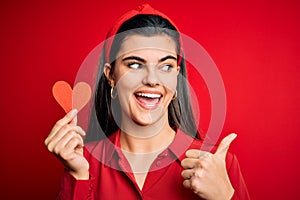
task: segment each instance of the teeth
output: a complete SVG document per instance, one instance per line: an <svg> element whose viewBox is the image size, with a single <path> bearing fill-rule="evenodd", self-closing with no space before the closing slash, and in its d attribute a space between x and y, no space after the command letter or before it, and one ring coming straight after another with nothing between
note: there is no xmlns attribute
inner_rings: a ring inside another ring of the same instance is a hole
<svg viewBox="0 0 300 200"><path fill-rule="evenodd" d="M138 96L150 98L159 98L162 96L158 94L144 93L137 93Z"/></svg>

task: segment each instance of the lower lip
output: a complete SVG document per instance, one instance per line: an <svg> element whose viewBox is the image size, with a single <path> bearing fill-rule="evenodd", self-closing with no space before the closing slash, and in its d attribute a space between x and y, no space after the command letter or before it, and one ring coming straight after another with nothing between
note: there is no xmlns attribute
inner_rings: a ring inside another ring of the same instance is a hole
<svg viewBox="0 0 300 200"><path fill-rule="evenodd" d="M157 103L153 104L146 103L142 101L141 101L134 95L135 98L138 104L139 106L140 104L140 107L144 108L142 109L151 110L157 108L160 102L162 97L159 99Z"/></svg>

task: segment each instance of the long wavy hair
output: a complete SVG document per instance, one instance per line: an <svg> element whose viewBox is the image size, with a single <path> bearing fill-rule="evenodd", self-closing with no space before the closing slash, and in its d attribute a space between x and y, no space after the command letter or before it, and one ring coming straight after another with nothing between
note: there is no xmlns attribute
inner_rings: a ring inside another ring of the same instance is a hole
<svg viewBox="0 0 300 200"><path fill-rule="evenodd" d="M124 39L129 35L138 35L147 36L166 35L173 39L176 44L177 55L181 56L180 67L180 73L177 78L177 98L171 101L168 107L168 118L170 127L175 128L173 129L179 128L186 133L196 138L200 139L200 135L196 126L191 106L187 77L186 66L184 56L180 45L180 34L172 24L166 19L158 15L140 14L131 18L123 23L118 30L117 34L113 41L109 56L111 67L111 73L114 72L116 57ZM106 138L119 129L118 125L121 121L120 110L121 110L118 98L114 99L111 98L111 87L106 77L103 72L105 62L105 48L103 48L100 60L99 69L97 80L97 84L94 95L94 103L91 108L91 112L90 121L85 141L88 142Z"/></svg>

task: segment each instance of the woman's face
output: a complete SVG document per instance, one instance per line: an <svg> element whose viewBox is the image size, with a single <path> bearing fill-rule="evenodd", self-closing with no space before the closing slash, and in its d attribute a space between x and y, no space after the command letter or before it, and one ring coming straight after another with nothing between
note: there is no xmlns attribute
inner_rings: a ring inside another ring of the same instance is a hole
<svg viewBox="0 0 300 200"><path fill-rule="evenodd" d="M177 76L180 68L177 65L177 55L175 42L169 37L165 35L150 36L132 35L125 38L116 59L114 72L111 78L112 82L111 82L116 88L121 107L122 119L122 123L126 123L126 120L132 120L137 124L143 126L149 125L160 121L164 121L168 119L168 106L172 99L176 90L177 82Z"/></svg>

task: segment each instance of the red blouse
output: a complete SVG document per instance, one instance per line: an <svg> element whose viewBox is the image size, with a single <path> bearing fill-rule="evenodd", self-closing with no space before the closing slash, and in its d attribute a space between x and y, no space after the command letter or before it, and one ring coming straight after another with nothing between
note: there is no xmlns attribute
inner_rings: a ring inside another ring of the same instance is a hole
<svg viewBox="0 0 300 200"><path fill-rule="evenodd" d="M86 144L84 150L84 154L90 165L90 180L77 180L65 170L61 184L59 195L59 199L63 199L67 200L76 199L102 200L131 199L156 200L161 199L165 200L202 199L191 190L183 187L183 180L181 173L183 169L180 163L185 157L185 151L189 149L200 149L202 142L197 140L178 130L175 138L168 148L158 155L152 164L148 173L142 190L140 190L131 171L130 165L120 149L120 131L118 131L108 139ZM250 199L244 180L241 173L238 161L235 155L231 153L227 153L226 160L227 171L231 182L235 190L234 195L232 199Z"/></svg>

